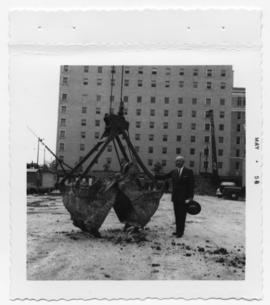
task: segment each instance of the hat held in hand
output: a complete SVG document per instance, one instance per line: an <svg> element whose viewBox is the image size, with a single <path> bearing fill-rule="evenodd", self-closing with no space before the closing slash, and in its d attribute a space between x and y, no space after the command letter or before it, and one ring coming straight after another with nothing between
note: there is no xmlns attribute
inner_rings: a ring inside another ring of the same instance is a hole
<svg viewBox="0 0 270 305"><path fill-rule="evenodd" d="M187 208L187 213L191 214L192 215L196 215L200 213L201 209L201 205L197 202L193 200L191 201L187 204L186 210Z"/></svg>

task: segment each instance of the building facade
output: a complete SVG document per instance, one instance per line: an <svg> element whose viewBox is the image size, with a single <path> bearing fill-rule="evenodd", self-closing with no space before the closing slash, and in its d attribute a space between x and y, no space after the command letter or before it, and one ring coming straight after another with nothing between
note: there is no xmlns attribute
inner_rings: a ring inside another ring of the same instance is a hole
<svg viewBox="0 0 270 305"><path fill-rule="evenodd" d="M215 136L217 149L218 169L221 176L231 175L233 166L232 150L235 146L234 133L232 132L235 109L234 105L236 92L233 88L233 73L232 66L212 66L124 66L123 71L123 83L122 87L126 118L130 123L129 134L133 143L146 166L151 169L156 162L161 162L165 172L173 168L175 156L180 154L185 157L187 166L191 168L197 175L201 172L211 172L211 137L210 122L205 113L210 109L214 110ZM72 166L91 149L104 131L104 113L109 112L110 104L115 113L118 111L121 91L122 67L118 66L113 67L113 74L111 66L62 66L60 76L59 107L56 154ZM102 170L105 163L110 163L111 169L118 170L119 166L113 147L110 145L93 169ZM240 137L245 137L245 133L241 133Z"/></svg>

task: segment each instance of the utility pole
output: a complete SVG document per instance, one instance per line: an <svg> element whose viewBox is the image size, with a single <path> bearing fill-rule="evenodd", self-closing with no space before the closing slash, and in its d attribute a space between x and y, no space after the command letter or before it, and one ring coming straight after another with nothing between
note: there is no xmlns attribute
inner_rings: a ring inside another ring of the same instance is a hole
<svg viewBox="0 0 270 305"><path fill-rule="evenodd" d="M37 166L39 163L39 148L40 142L40 138L38 138L37 152Z"/></svg>

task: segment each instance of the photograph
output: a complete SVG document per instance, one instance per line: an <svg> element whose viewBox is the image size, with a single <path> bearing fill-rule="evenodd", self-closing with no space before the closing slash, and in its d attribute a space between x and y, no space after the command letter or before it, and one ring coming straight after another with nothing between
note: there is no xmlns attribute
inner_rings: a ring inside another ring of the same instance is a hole
<svg viewBox="0 0 270 305"><path fill-rule="evenodd" d="M25 166L27 203L26 228L27 232L26 263L27 281L93 280L193 280L244 281L246 276L246 91L246 70L240 68L247 62L236 65L227 59L223 61L220 55L220 61L213 64L206 63L198 57L197 64L173 65L130 65L117 63L113 65L74 64L66 62L53 68L54 73L49 76L48 69L46 79L51 85L41 85L45 76L36 77L31 85L33 92L25 91L25 95L32 96L27 107L27 136L25 146L27 158ZM15 79L17 83L24 70L14 59L13 64L20 72ZM38 66L34 61L29 64L29 71Z"/></svg>

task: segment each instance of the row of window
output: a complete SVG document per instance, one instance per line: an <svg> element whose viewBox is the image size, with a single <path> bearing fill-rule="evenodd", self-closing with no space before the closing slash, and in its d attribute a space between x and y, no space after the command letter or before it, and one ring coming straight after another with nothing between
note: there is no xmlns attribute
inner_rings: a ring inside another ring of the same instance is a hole
<svg viewBox="0 0 270 305"><path fill-rule="evenodd" d="M213 100L211 97L206 97L205 100L205 104L207 105L211 105ZM66 93L62 93L61 98L62 101L65 102L68 100L68 94ZM153 96L149 98L149 100L151 104L155 104L157 102L157 98ZM168 104L173 100L174 103L174 99L170 99L170 97L164 97L164 104ZM191 97L191 102L193 105L197 105L198 101L198 98L194 97L192 99ZM220 106L224 106L226 101L225 98L220 98L219 101ZM141 96L137 96L136 99L137 103L142 103L143 101L143 97ZM178 104L183 104L184 102L184 98L182 97L178 97L177 100ZM82 96L82 100L86 102L89 98L90 97L86 94L83 94ZM96 101L99 102L102 100L102 96L100 95L96 95ZM123 99L124 102L129 102L129 96L124 96ZM113 102L115 100L115 96L111 95L113 96L110 96L110 100Z"/></svg>
<svg viewBox="0 0 270 305"><path fill-rule="evenodd" d="M227 73L226 69L215 70L215 71L211 68L206 68L203 73L207 77L212 77L217 76L226 77ZM151 74L153 75L157 75L161 73L160 69L157 68L159 67L152 67L151 70ZM98 73L103 73L103 67L101 66L92 66L91 69L95 70ZM179 76L183 76L185 75L187 71L186 72L185 68L180 67L178 71ZM165 75L170 76L172 73L172 68L168 67L165 67ZM192 73L192 75L196 77L199 76L199 72L200 72L198 68L193 68ZM140 66L138 67L137 68L137 73L141 75L144 74L144 67ZM130 67L126 66L124 68L124 73L129 75L131 71ZM83 72L85 73L89 73L90 69L90 67L88 66L83 66ZM68 64L63 66L63 71L65 72L69 72L69 68ZM116 72L115 67L112 67L110 72L114 73ZM187 69L190 71L190 68Z"/></svg>
<svg viewBox="0 0 270 305"><path fill-rule="evenodd" d="M209 90L213 88L213 84L211 81L207 81L204 85L205 89ZM62 78L62 85L67 86L68 86L69 83L67 75ZM173 85L170 80L165 80L164 85L165 88L169 88ZM159 83L155 80L151 80L150 85L152 88L156 88ZM103 82L103 78L97 78L96 81L96 85L98 86L102 86ZM130 80L125 78L123 83L125 87L129 87L130 85ZM221 89L226 89L227 85L226 82L220 82L219 87ZM179 81L178 82L178 87L180 88L184 88L185 86L185 82L181 80ZM83 78L83 85L86 86L90 83L88 78ZM199 88L199 84L197 81L192 83L192 87L195 89ZM143 87L143 80L137 80L137 87ZM111 86L115 86L116 81L115 80L111 80Z"/></svg>
<svg viewBox="0 0 270 305"><path fill-rule="evenodd" d="M60 126L63 127L67 126L66 125L66 120L65 118L61 118L60 122ZM225 130L225 125L223 124L218 124L218 130L223 131ZM210 123L205 123L204 128L205 131L209 131L210 129ZM155 128L155 122L151 121L149 123L149 128L151 129ZM177 122L176 127L178 129L182 129L183 125L182 122ZM169 127L169 123L167 122L163 122L163 129L168 129ZM140 121L136 121L135 123L135 127L137 128L141 128L141 123ZM192 131L193 130L196 130L196 123L191 123L190 127ZM81 126L86 126L87 124L87 123L86 119L82 119L81 122ZM101 125L101 121L99 120L95 120L95 126L98 127ZM236 131L239 132L241 131L241 124L237 124L236 127Z"/></svg>
<svg viewBox="0 0 270 305"><path fill-rule="evenodd" d="M173 113L177 113L178 118L179 117L183 117L183 110L179 110L176 112L177 111L173 111ZM170 110L167 109L163 110L163 115L164 117L168 117L169 115L169 111ZM196 110L192 110L191 112L191 116L192 118L196 118L197 116L197 112ZM156 114L156 110L154 109L150 109L149 112L150 116L155 116ZM63 105L61 107L61 113L66 113L67 111L67 106ZM87 108L86 106L82 106L81 111L82 114L86 114L87 112ZM225 118L225 113L224 111L220 111L219 114L219 118ZM142 114L142 109L136 109L136 115L139 116ZM102 108L98 107L96 109L96 114L101 114L101 109ZM207 117L207 110L204 115L205 117L206 119ZM125 110L125 114L129 113L128 112L126 108Z"/></svg>
<svg viewBox="0 0 270 305"><path fill-rule="evenodd" d="M60 130L60 139L65 139L66 133L65 135L65 130ZM195 143L196 141L196 136L192 135L190 137L190 141L191 143ZM141 134L135 134L135 141L140 141L141 139ZM241 137L237 136L235 140L237 145L241 144ZM149 134L148 136L148 140L150 141L154 141L154 134ZM204 142L206 143L210 143L210 136L205 136L204 138ZM220 136L218 138L218 143L222 144L223 142L224 144L224 137ZM176 135L176 140L177 142L181 142L182 140L182 136L180 135ZM162 137L162 141L164 142L168 141L168 135L163 135ZM81 131L81 138L84 139L86 138L86 133L85 131ZM97 140L100 136L100 133L98 132L95 133L95 137ZM236 157L237 155L239 153L236 153ZM110 145L107 147L111 147ZM107 151L111 151L110 149Z"/></svg>

